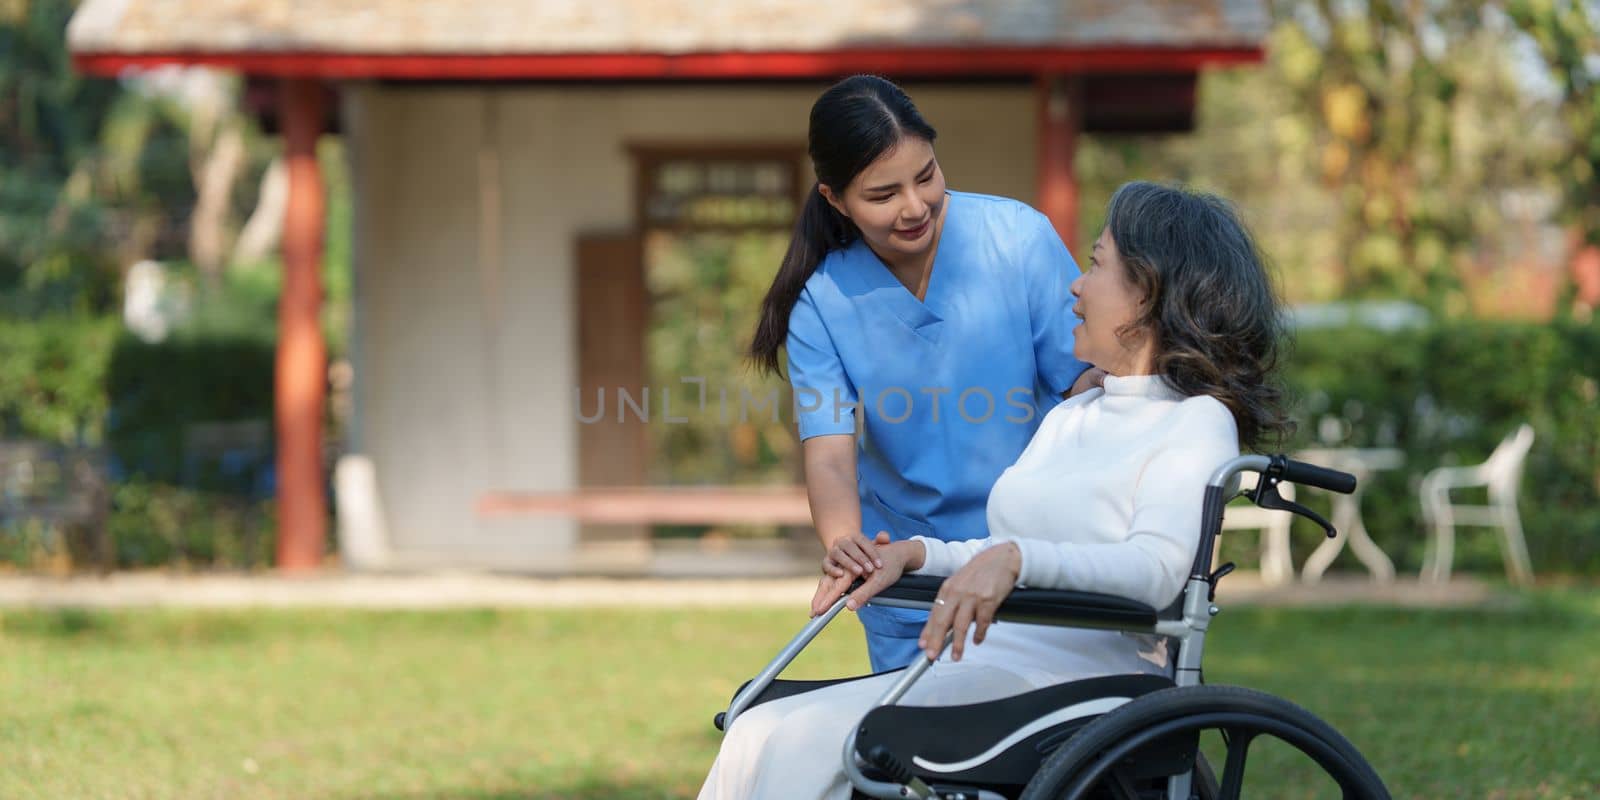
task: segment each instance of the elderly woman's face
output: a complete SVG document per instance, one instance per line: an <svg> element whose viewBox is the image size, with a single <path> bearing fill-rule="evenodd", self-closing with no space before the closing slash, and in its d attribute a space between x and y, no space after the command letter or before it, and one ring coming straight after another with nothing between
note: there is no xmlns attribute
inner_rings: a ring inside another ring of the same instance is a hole
<svg viewBox="0 0 1600 800"><path fill-rule="evenodd" d="M1076 300L1072 311L1081 321L1074 331L1074 357L1094 365L1115 376L1149 374L1152 369L1150 336L1130 327L1139 316L1144 299L1130 282L1114 241L1106 228L1094 243L1089 268L1069 287Z"/></svg>

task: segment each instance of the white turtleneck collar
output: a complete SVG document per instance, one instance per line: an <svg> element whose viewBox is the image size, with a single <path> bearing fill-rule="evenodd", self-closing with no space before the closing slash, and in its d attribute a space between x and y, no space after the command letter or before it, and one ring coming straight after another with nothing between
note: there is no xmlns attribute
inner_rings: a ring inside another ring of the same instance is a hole
<svg viewBox="0 0 1600 800"><path fill-rule="evenodd" d="M1170 385L1162 375L1141 375L1119 376L1106 375L1103 382L1103 388L1107 397L1131 397L1164 400L1180 400L1184 397Z"/></svg>

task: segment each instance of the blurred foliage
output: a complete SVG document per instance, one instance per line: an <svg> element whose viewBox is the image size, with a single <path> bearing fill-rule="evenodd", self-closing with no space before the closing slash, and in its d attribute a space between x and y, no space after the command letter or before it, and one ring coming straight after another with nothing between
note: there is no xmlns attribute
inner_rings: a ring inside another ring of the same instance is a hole
<svg viewBox="0 0 1600 800"><path fill-rule="evenodd" d="M1298 403L1299 446L1397 447L1405 452L1404 468L1376 473L1362 497L1363 518L1372 537L1403 569L1419 568L1426 539L1416 487L1425 473L1436 466L1477 464L1485 460L1500 440L1525 421L1534 425L1537 439L1527 461L1519 505L1536 573L1600 572L1600 384L1600 325L1539 324L1464 320L1421 329L1388 331L1355 328L1300 331L1285 375ZM1468 528L1459 538L1457 566L1497 572L1502 569L1494 532ZM1326 416L1345 421L1333 442L1319 440L1319 421ZM1321 533L1302 524L1295 552L1307 554ZM1484 491L1463 490L1455 496L1458 502L1484 503ZM1327 505L1315 492L1306 492L1312 505Z"/></svg>
<svg viewBox="0 0 1600 800"><path fill-rule="evenodd" d="M241 108L241 79L221 72L171 67L120 79L90 77L72 71L64 30L76 4L70 0L23 0L0 6L0 313L29 316L59 312L96 313L116 306L123 268L142 259L195 262L213 287L241 219L257 206L257 188L277 148Z"/></svg>
<svg viewBox="0 0 1600 800"><path fill-rule="evenodd" d="M137 478L119 483L114 492L109 528L116 566L125 568L160 565L215 568L248 569L270 567L275 547L275 503L268 500L254 500L236 493L207 491Z"/></svg>
<svg viewBox="0 0 1600 800"><path fill-rule="evenodd" d="M1203 73L1194 134L1175 137L1087 136L1078 158L1085 210L1079 241L1092 241L1111 191L1130 176L1181 181L1223 194L1239 204L1284 276L1285 294L1297 302L1342 298L1408 298L1448 317L1504 309L1528 311L1500 295L1511 271L1563 267L1560 245L1547 246L1564 176L1582 173L1555 156L1590 141L1600 109L1576 106L1563 117L1537 88L1559 64L1525 56L1528 37L1497 4L1453 0L1405 4L1383 0L1347 3L1278 1L1265 64ZM1568 73L1579 76L1600 68L1567 47ZM1591 195L1572 195L1564 216L1576 205L1596 208Z"/></svg>
<svg viewBox="0 0 1600 800"><path fill-rule="evenodd" d="M73 73L63 34L75 4L66 0L28 0L0 5L0 436L106 450L110 455L110 528L117 565L189 564L245 567L265 563L270 549L274 461L271 423L277 298L281 276L277 262L195 267L197 186L220 160L233 159L232 180L208 184L218 200L207 216L213 257L258 199L255 192L275 147L236 106L237 79L213 80L196 99L197 75L178 73L123 80L92 78ZM123 331L120 318L123 270L142 258L161 261L170 281L190 290L193 311L161 342L145 342ZM330 139L322 148L330 216L325 273L330 353L341 353L349 314L350 196L340 144ZM7 526L0 560L35 565L60 536L25 519Z"/></svg>
<svg viewBox="0 0 1600 800"><path fill-rule="evenodd" d="M8 6L0 18L0 313L15 316L103 312L117 305L122 266L142 258L182 254L182 216L194 201L186 163L187 145L178 118L168 103L123 89L115 80L85 77L72 71L63 38L74 4L66 0L33 0Z"/></svg>
<svg viewBox="0 0 1600 800"><path fill-rule="evenodd" d="M761 301L787 245L787 233L759 232L657 232L645 237L645 259L652 311L647 338L648 384L654 392L670 391L672 418L685 421L668 423L661 398L652 397L650 434L652 482L677 485L786 484L798 483L798 442L789 410L781 405L789 396L784 378L757 375L745 359L750 333L754 330ZM725 530L733 535L761 535L773 532L769 525ZM658 531L664 535L684 535L700 531L697 527ZM771 395L778 403L758 409Z"/></svg>
<svg viewBox="0 0 1600 800"><path fill-rule="evenodd" d="M1512 0L1507 7L1511 20L1534 41L1542 62L1556 85L1560 119L1567 132L1564 142L1546 165L1560 181L1565 196L1560 215L1573 224L1589 245L1600 245L1600 5L1590 0Z"/></svg>
<svg viewBox="0 0 1600 800"><path fill-rule="evenodd" d="M136 478L122 481L112 488L105 533L110 546L109 568L145 568L155 566L203 569L250 569L270 567L275 544L275 506L271 501L253 500L236 494L206 491ZM63 542L66 531L54 530L36 520L23 519L7 524L0 539L0 563L22 569L51 570L87 568L92 562L73 563Z"/></svg>
<svg viewBox="0 0 1600 800"><path fill-rule="evenodd" d="M201 335L185 334L154 344L127 335L118 340L105 379L106 391L114 400L107 439L112 452L127 474L178 484L249 494L259 493L271 478L255 476L271 472L273 457L271 430L275 352L275 337L257 332L229 331ZM231 456L253 462L234 466L234 480L204 479L216 471L196 461L223 457L221 443L209 448L198 441L202 423L258 421L262 432L243 445L254 452Z"/></svg>
<svg viewBox="0 0 1600 800"><path fill-rule="evenodd" d="M59 444L95 446L103 441L109 401L104 379L120 327L118 319L102 317L86 318L56 315L24 321L0 315L0 437L27 437Z"/></svg>
<svg viewBox="0 0 1600 800"><path fill-rule="evenodd" d="M112 564L123 567L177 564L241 567L264 565L269 549L273 458L271 431L276 283L233 273L197 316L161 342L144 342L123 330L118 316L53 316L29 321L0 317L0 437L46 441L108 452L111 483L107 525ZM0 535L0 560L24 567L58 564L63 534L30 521L25 512ZM246 422L246 438L208 442L205 448L195 447L203 423Z"/></svg>
<svg viewBox="0 0 1600 800"><path fill-rule="evenodd" d="M1276 70L1313 123L1319 177L1339 201L1337 261L1344 269L1346 295L1410 296L1436 310L1465 311L1460 291L1459 266L1479 237L1501 223L1499 190L1516 186L1529 177L1528 152L1538 139L1523 117L1506 112L1522 104L1509 56L1510 27L1472 0L1400 4L1382 0L1357 8L1325 2L1288 4L1283 15L1292 21L1274 37Z"/></svg>
<svg viewBox="0 0 1600 800"><path fill-rule="evenodd" d="M246 568L270 564L275 458L272 432L277 300L282 272L275 263L228 270L219 285L204 293L192 316L160 342L146 342L123 330L118 317L55 316L27 321L0 317L0 436L106 449L110 456L112 486L109 526L117 566L189 565ZM0 561L24 566L42 564L52 538L24 525L8 530L0 540ZM324 433L329 442L340 440L340 420L330 416ZM330 351L337 357L344 339L330 334ZM192 270L178 269L179 278L198 279ZM347 277L335 284L348 291Z"/></svg>

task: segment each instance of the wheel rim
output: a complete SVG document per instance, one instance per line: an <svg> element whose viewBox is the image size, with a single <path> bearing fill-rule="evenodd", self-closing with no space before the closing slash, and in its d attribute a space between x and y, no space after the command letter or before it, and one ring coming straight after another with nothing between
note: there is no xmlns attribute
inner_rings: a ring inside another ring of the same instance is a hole
<svg viewBox="0 0 1600 800"><path fill-rule="evenodd" d="M1074 775L1064 796L1072 800L1077 800L1110 775L1117 765L1140 749L1173 735L1210 730L1225 732L1224 741L1228 743L1228 755L1219 779L1219 799L1238 800L1242 788L1249 747L1261 734L1268 734L1309 757L1338 784L1346 800L1364 800L1372 794L1365 785L1366 776L1342 756L1332 744L1298 726L1264 715L1247 712L1204 712L1184 715L1134 732L1107 749Z"/></svg>

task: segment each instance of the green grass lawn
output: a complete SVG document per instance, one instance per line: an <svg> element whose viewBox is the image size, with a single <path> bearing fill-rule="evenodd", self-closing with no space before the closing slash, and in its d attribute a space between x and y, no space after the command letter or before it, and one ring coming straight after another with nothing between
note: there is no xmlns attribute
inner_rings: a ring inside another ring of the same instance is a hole
<svg viewBox="0 0 1600 800"><path fill-rule="evenodd" d="M719 741L709 719L803 621L803 614L784 611L563 611L444 612L0 612L0 797L587 798L692 797ZM1530 596L1504 609L1468 611L1238 609L1218 617L1208 649L1208 681L1257 687L1291 698L1329 720L1365 752L1399 797L1591 797L1600 795L1600 592L1569 590ZM859 672L866 661L857 626L839 623L802 656L792 674L812 677Z"/></svg>

